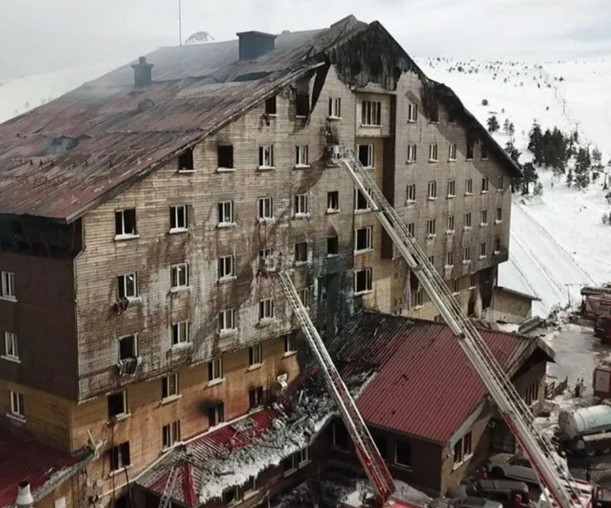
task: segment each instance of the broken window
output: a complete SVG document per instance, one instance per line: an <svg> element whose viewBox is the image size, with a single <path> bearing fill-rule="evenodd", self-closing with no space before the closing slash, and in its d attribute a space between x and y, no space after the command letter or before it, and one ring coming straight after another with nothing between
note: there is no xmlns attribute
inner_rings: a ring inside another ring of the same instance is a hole
<svg viewBox="0 0 611 508"><path fill-rule="evenodd" d="M263 391L263 387L259 386L260 387L251 388L249 391L249 408L252 410L257 408L263 405L263 398L264 393Z"/></svg>
<svg viewBox="0 0 611 508"><path fill-rule="evenodd" d="M465 182L465 195L472 195L473 191L473 180L471 179L467 179Z"/></svg>
<svg viewBox="0 0 611 508"><path fill-rule="evenodd" d="M487 210L482 210L481 212L481 216L480 225L482 226L486 226L488 223L488 217Z"/></svg>
<svg viewBox="0 0 611 508"><path fill-rule="evenodd" d="M179 374L175 373L170 375L162 377L161 381L162 393L162 399L177 397L179 393L178 382L178 375Z"/></svg>
<svg viewBox="0 0 611 508"><path fill-rule="evenodd" d="M218 259L218 277L219 281L227 280L234 277L234 255L226 255L228 256L223 256Z"/></svg>
<svg viewBox="0 0 611 508"><path fill-rule="evenodd" d="M408 104L408 119L407 117L408 122L413 122L417 121L418 111L418 106L415 104Z"/></svg>
<svg viewBox="0 0 611 508"><path fill-rule="evenodd" d="M428 181L427 192L427 199L432 200L437 199L437 190L436 181L430 181L429 183Z"/></svg>
<svg viewBox="0 0 611 508"><path fill-rule="evenodd" d="M365 292L372 291L372 268L365 268L365 269L354 271L354 290L355 294L359 294Z"/></svg>
<svg viewBox="0 0 611 508"><path fill-rule="evenodd" d="M15 273L3 271L1 274L1 295L3 298L12 299L12 300L16 299L16 294Z"/></svg>
<svg viewBox="0 0 611 508"><path fill-rule="evenodd" d="M233 331L236 327L235 322L235 309L227 309L220 311L219 316L219 328L221 332Z"/></svg>
<svg viewBox="0 0 611 508"><path fill-rule="evenodd" d="M308 261L308 242L299 242L295 243L294 254L296 263L304 263Z"/></svg>
<svg viewBox="0 0 611 508"><path fill-rule="evenodd" d="M130 448L129 441L125 441L113 447L109 450L110 460L110 471L118 471L131 465Z"/></svg>
<svg viewBox="0 0 611 508"><path fill-rule="evenodd" d="M115 234L119 237L132 236L136 235L136 209L126 209L122 210L115 211Z"/></svg>
<svg viewBox="0 0 611 508"><path fill-rule="evenodd" d="M276 115L277 111L277 105L276 96L275 96L268 98L265 102L265 114L270 115Z"/></svg>
<svg viewBox="0 0 611 508"><path fill-rule="evenodd" d="M455 180L449 180L447 186L447 198L451 198L455 197L456 193L456 184Z"/></svg>
<svg viewBox="0 0 611 508"><path fill-rule="evenodd" d="M299 94L299 92L296 96L296 116L301 117L307 117L309 113L309 94Z"/></svg>
<svg viewBox="0 0 611 508"><path fill-rule="evenodd" d="M410 236L413 237L415 234L415 223L412 222L407 224L407 230Z"/></svg>
<svg viewBox="0 0 611 508"><path fill-rule="evenodd" d="M327 238L327 256L334 256L338 255L339 251L338 237L336 236L332 236Z"/></svg>
<svg viewBox="0 0 611 508"><path fill-rule="evenodd" d="M309 167L309 149L308 145L296 145L295 148L295 167Z"/></svg>
<svg viewBox="0 0 611 508"><path fill-rule="evenodd" d="M176 443L181 441L180 421L178 420L173 422L162 427L162 446L164 450L171 447Z"/></svg>
<svg viewBox="0 0 611 508"><path fill-rule="evenodd" d="M190 342L190 330L189 321L183 321L176 323L172 324L172 332L171 336L172 342L172 346L176 346Z"/></svg>
<svg viewBox="0 0 611 508"><path fill-rule="evenodd" d="M338 191L332 191L327 193L327 213L335 212L339 211L339 195Z"/></svg>
<svg viewBox="0 0 611 508"><path fill-rule="evenodd" d="M430 236L435 236L436 232L436 220L434 219L430 219L428 220L427 221L427 236L432 237Z"/></svg>
<svg viewBox="0 0 611 508"><path fill-rule="evenodd" d="M407 146L407 162L409 163L416 162L417 158L417 145L415 144L411 144Z"/></svg>
<svg viewBox="0 0 611 508"><path fill-rule="evenodd" d="M138 358L138 338L137 334L132 334L119 338L119 360L132 360Z"/></svg>
<svg viewBox="0 0 611 508"><path fill-rule="evenodd" d="M259 147L259 169L274 169L274 154L273 145L264 145Z"/></svg>
<svg viewBox="0 0 611 508"><path fill-rule="evenodd" d="M406 202L407 204L412 203L416 201L416 184L408 184L406 188Z"/></svg>
<svg viewBox="0 0 611 508"><path fill-rule="evenodd" d="M411 466L411 448L409 443L403 442L397 442L395 445L395 453L394 462L399 465L404 466Z"/></svg>
<svg viewBox="0 0 611 508"><path fill-rule="evenodd" d="M249 367L263 364L263 357L262 344L259 343L253 346L249 347L248 351L248 355Z"/></svg>
<svg viewBox="0 0 611 508"><path fill-rule="evenodd" d="M208 362L208 381L217 381L223 379L223 360L221 356Z"/></svg>
<svg viewBox="0 0 611 508"><path fill-rule="evenodd" d="M481 189L482 194L487 193L489 189L489 179L485 177L483 178L482 179L482 191Z"/></svg>
<svg viewBox="0 0 611 508"><path fill-rule="evenodd" d="M357 145L358 156L359 162L366 168L373 168L375 163L374 154L374 144L368 144L366 145Z"/></svg>
<svg viewBox="0 0 611 508"><path fill-rule="evenodd" d="M268 299L263 299L259 301L259 319L260 321L268 319L273 319L274 315L274 302L272 298L266 298Z"/></svg>
<svg viewBox="0 0 611 508"><path fill-rule="evenodd" d="M333 447L344 451L349 449L350 438L348 434L347 430L343 424L338 422L334 422L332 427L333 441Z"/></svg>
<svg viewBox="0 0 611 508"><path fill-rule="evenodd" d="M467 137L466 160L472 160L474 157L474 148L475 142L473 138Z"/></svg>
<svg viewBox="0 0 611 508"><path fill-rule="evenodd" d="M274 262L273 248L266 248L268 249L263 249L259 251L259 267L267 269L275 269Z"/></svg>
<svg viewBox="0 0 611 508"><path fill-rule="evenodd" d="M224 422L224 403L220 402L208 408L207 415L210 427L213 427L223 422Z"/></svg>
<svg viewBox="0 0 611 508"><path fill-rule="evenodd" d="M294 196L294 217L304 216L309 214L308 198L308 194L298 194Z"/></svg>
<svg viewBox="0 0 611 508"><path fill-rule="evenodd" d="M233 158L233 145L218 145L217 148L217 158L218 168L229 169L233 169L234 165Z"/></svg>
<svg viewBox="0 0 611 508"><path fill-rule="evenodd" d="M470 263L471 259L471 247L469 246L467 246L463 248L463 263L466 264Z"/></svg>
<svg viewBox="0 0 611 508"><path fill-rule="evenodd" d="M271 197L258 198L258 218L262 220L268 220L273 218L273 201Z"/></svg>
<svg viewBox="0 0 611 508"><path fill-rule="evenodd" d="M133 272L135 273L131 273L118 276L118 299L129 298L134 298L138 297L138 282L137 273Z"/></svg>
<svg viewBox="0 0 611 508"><path fill-rule="evenodd" d="M429 162L437 162L438 160L438 146L435 142L434 144L429 144Z"/></svg>
<svg viewBox="0 0 611 508"><path fill-rule="evenodd" d="M363 211L370 210L369 202L359 189L355 189L355 211ZM371 195L373 190L368 189L368 193Z"/></svg>
<svg viewBox="0 0 611 508"><path fill-rule="evenodd" d="M179 232L186 231L188 226L187 206L183 204L179 205L170 206L170 232Z"/></svg>
<svg viewBox="0 0 611 508"><path fill-rule="evenodd" d="M16 333L10 332L5 332L4 337L4 353L7 358L15 360L19 360L18 338Z"/></svg>
<svg viewBox="0 0 611 508"><path fill-rule="evenodd" d="M449 232L453 232L455 228L455 222L454 217L453 215L449 215L447 218L447 226L446 230Z"/></svg>
<svg viewBox="0 0 611 508"><path fill-rule="evenodd" d="M218 203L218 219L219 225L233 225L235 221L234 216L234 201L222 201Z"/></svg>
<svg viewBox="0 0 611 508"><path fill-rule="evenodd" d="M381 126L381 102L377 101L373 101L363 100L361 106L361 124L365 126Z"/></svg>
<svg viewBox="0 0 611 508"><path fill-rule="evenodd" d="M189 286L189 266L185 262L180 264L176 264L171 267L171 288L173 289L184 288Z"/></svg>
<svg viewBox="0 0 611 508"><path fill-rule="evenodd" d="M471 228L472 224L472 217L471 212L464 214L464 228L468 229Z"/></svg>
<svg viewBox="0 0 611 508"><path fill-rule="evenodd" d="M238 486L233 486L223 491L222 496L222 501L224 506L232 506L238 502L241 498Z"/></svg>
<svg viewBox="0 0 611 508"><path fill-rule="evenodd" d="M25 418L25 409L24 396L21 392L10 391L11 399L11 414L20 418Z"/></svg>
<svg viewBox="0 0 611 508"><path fill-rule="evenodd" d="M329 107L328 116L332 118L341 118L341 98L337 97L339 98L329 98Z"/></svg>
<svg viewBox="0 0 611 508"><path fill-rule="evenodd" d="M486 257L487 253L487 246L486 242L482 242L480 245L480 259L482 259Z"/></svg>
<svg viewBox="0 0 611 508"><path fill-rule="evenodd" d="M108 414L108 418L116 418L127 414L127 406L126 391L121 391L107 396Z"/></svg>
<svg viewBox="0 0 611 508"><path fill-rule="evenodd" d="M355 252L365 251L373 248L372 239L372 229L374 229L370 226L363 228L357 229L355 233Z"/></svg>
<svg viewBox="0 0 611 508"><path fill-rule="evenodd" d="M180 154L178 158L178 171L194 171L194 163L193 148L189 148Z"/></svg>

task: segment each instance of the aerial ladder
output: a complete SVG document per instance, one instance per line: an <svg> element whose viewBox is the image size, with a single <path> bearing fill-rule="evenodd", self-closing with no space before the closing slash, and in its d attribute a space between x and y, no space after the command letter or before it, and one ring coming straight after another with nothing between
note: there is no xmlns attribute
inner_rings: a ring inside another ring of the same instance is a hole
<svg viewBox="0 0 611 508"><path fill-rule="evenodd" d="M357 159L353 151L346 151L338 161L347 171L355 186L365 199L381 224L393 241L396 248L427 293L444 320L458 340L469 361L485 385L496 404L504 420L529 458L544 492L550 494L553 502L561 508L573 508L584 505L584 494L570 474L564 460L560 457L549 439L537 424L531 411L517 392L510 380L473 324L465 314L447 286L430 261L425 253L410 234L404 222L390 204L369 173Z"/></svg>

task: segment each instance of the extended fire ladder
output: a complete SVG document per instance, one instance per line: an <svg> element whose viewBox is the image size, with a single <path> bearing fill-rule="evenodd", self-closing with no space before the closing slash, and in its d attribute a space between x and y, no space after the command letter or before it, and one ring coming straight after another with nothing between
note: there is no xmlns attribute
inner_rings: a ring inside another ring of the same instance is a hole
<svg viewBox="0 0 611 508"><path fill-rule="evenodd" d="M375 490L379 502L384 505L395 490L394 482L365 424L348 389L344 383L306 309L303 305L289 274L280 268L278 279L285 295L297 318L302 330L327 382L330 391L338 406L344 423L355 445L358 457L362 464Z"/></svg>
<svg viewBox="0 0 611 508"><path fill-rule="evenodd" d="M346 152L340 160L357 188L366 200L398 250L420 282L459 342L471 363L489 391L506 423L528 456L542 486L547 488L553 499L561 508L572 508L582 505L578 489L565 464L559 456L550 441L537 424L531 411L522 399L471 321L466 316L441 277L409 232L405 224L387 200L369 173L356 158L353 152Z"/></svg>

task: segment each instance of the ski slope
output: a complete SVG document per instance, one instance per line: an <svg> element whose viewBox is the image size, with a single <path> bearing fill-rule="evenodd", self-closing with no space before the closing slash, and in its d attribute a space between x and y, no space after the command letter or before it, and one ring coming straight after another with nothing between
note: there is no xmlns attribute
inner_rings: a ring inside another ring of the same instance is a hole
<svg viewBox="0 0 611 508"><path fill-rule="evenodd" d="M503 147L510 138L502 129L506 118L515 125L515 146L523 153L519 162L527 162L533 158L527 149L529 132L535 119L540 123L543 129L557 127L566 132L578 131L582 146L598 147L603 153L603 164L611 157L611 78L611 61L602 60L592 61L543 63L458 61L447 59L425 59L418 62L427 75L453 88L468 109L484 124L491 115L496 114L502 131L493 135ZM533 304L533 313L545 316L555 306L575 305L579 300L580 285L611 281L611 227L601 223L601 216L610 211L601 182L594 182L586 192L567 187L563 177L555 178L549 170L541 169L537 172L544 187L543 195L528 199L515 194L513 199L509 261L499 267L499 285L535 295L542 300Z"/></svg>

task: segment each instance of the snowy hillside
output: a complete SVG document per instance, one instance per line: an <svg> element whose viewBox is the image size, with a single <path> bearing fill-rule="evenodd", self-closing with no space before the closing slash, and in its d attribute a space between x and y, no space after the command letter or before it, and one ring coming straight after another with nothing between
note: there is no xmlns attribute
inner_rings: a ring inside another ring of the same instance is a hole
<svg viewBox="0 0 611 508"><path fill-rule="evenodd" d="M106 62L86 66L23 77L4 81L0 80L0 123L50 101L58 97L88 81L102 75L125 62Z"/></svg>
<svg viewBox="0 0 611 508"><path fill-rule="evenodd" d="M502 128L506 118L515 125L515 145L522 153L521 164L533 158L526 148L529 132L535 118L543 129L557 127L567 133L578 130L582 146L598 147L603 153L603 163L611 158L611 82L611 61L565 62L534 64L511 62L456 61L445 59L425 59L418 62L429 76L452 87L466 106L483 124L493 113L498 119L502 129L493 135L503 147L510 137ZM539 178L544 187L543 196L528 199L515 194L511 230L510 260L499 269L499 284L539 296L543 301L535 304L535 312L545 316L554 305L578 302L580 285L611 281L611 227L602 224L601 217L611 209L604 197L607 191L603 191L601 181L591 184L586 192L567 187L563 176L554 179L551 170L538 170Z"/></svg>

